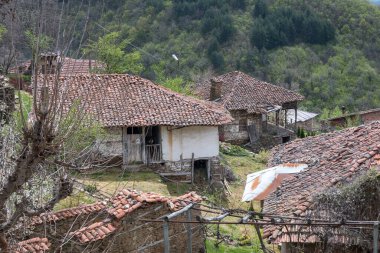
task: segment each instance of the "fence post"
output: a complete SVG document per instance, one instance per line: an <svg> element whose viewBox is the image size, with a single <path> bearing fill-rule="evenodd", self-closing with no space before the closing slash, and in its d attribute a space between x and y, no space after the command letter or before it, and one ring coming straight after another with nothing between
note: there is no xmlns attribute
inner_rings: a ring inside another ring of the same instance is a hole
<svg viewBox="0 0 380 253"><path fill-rule="evenodd" d="M169 233L169 225L167 220L164 220L163 223L163 227L164 243L164 251L165 253L169 253L170 251Z"/></svg>
<svg viewBox="0 0 380 253"><path fill-rule="evenodd" d="M191 184L195 183L194 182L194 153L192 153L191 166Z"/></svg>
<svg viewBox="0 0 380 253"><path fill-rule="evenodd" d="M187 247L187 251L188 253L192 253L192 234L191 223L188 223L187 226L187 234L188 238ZM191 210L190 208L187 212L187 221L191 221L192 219Z"/></svg>
<svg viewBox="0 0 380 253"><path fill-rule="evenodd" d="M379 244L378 246L379 236L379 221L375 221L377 222L374 222L373 233L373 241L374 239L373 246L373 251L374 253L378 253L378 248Z"/></svg>

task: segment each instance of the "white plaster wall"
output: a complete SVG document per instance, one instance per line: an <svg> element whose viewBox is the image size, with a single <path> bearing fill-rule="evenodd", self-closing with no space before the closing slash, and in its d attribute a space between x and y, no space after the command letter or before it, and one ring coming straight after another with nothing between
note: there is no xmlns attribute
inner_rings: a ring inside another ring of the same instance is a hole
<svg viewBox="0 0 380 253"><path fill-rule="evenodd" d="M104 139L102 140L98 140L98 148L102 155L107 156L121 156L123 152L122 147L122 128L109 128L111 129L106 129L106 135Z"/></svg>
<svg viewBox="0 0 380 253"><path fill-rule="evenodd" d="M180 160L181 153L183 155L182 159L191 159L193 152L194 154L194 158L218 156L219 152L219 141L218 126L193 126L175 129L168 127L161 127L162 151L164 160L172 161L176 161Z"/></svg>

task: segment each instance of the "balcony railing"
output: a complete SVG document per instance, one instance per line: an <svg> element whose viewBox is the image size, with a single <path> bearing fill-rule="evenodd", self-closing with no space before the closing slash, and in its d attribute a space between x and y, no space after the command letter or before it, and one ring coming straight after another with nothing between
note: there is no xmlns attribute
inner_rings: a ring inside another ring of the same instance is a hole
<svg viewBox="0 0 380 253"><path fill-rule="evenodd" d="M147 163L150 164L154 163L158 163L162 162L162 158L161 145L159 144L152 144L150 145L146 145L146 153Z"/></svg>

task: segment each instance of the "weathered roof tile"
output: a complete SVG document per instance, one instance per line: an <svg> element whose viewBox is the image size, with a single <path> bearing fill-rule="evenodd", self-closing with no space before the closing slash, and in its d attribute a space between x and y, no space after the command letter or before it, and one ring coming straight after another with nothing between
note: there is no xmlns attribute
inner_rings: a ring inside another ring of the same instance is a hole
<svg viewBox="0 0 380 253"><path fill-rule="evenodd" d="M380 122L374 122L370 124L344 130L296 140L287 144L275 147L271 152L271 157L268 164L270 167L287 162L302 162L309 165L308 169L298 174L283 181L278 190L269 195L264 204L264 212L273 213L279 215L288 215L304 216L307 211L312 208L313 203L311 200L316 194L320 193L337 184L342 183L350 182L373 166L380 171L380 144ZM265 226L264 231L265 237L271 237L276 243L281 242L281 239L274 240L276 236L272 233L273 226ZM285 243L290 238L282 237ZM347 147L349 147L349 152L347 152Z"/></svg>
<svg viewBox="0 0 380 253"><path fill-rule="evenodd" d="M305 98L296 92L256 79L240 71L235 71L213 78L217 82L221 82L222 85L221 90L221 97L219 101L222 104L229 110L246 110L250 113L261 113L266 111L268 107L279 106L291 102L301 101ZM197 93L206 100L210 99L211 81L207 81L196 85Z"/></svg>
<svg viewBox="0 0 380 253"><path fill-rule="evenodd" d="M68 111L78 100L83 106L85 112L91 115L101 123L104 127L135 126L149 126L156 125L179 126L208 125L216 126L231 122L232 119L228 112L221 106L215 103L201 100L176 93L141 77L124 74L120 75L116 74L103 75L91 74L86 75L80 75L64 76L59 79L60 92L63 98L65 111ZM48 85L53 86L55 76L44 75L39 77L39 87L43 86L46 77Z"/></svg>

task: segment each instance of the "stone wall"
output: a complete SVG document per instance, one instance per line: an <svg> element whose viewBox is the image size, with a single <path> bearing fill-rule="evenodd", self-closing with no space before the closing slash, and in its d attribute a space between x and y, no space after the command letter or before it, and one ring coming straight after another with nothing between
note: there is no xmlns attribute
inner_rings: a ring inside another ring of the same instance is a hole
<svg viewBox="0 0 380 253"><path fill-rule="evenodd" d="M98 149L101 154L106 157L122 156L123 151L122 146L122 128L107 128L106 130L106 134L103 140L99 140L98 143Z"/></svg>
<svg viewBox="0 0 380 253"><path fill-rule="evenodd" d="M248 125L254 125L256 129L257 136L261 136L262 132L262 114L250 114L243 110L237 110L235 111L230 111L231 115L234 119L231 123L225 125L220 128L220 140L223 141L234 144L239 145L248 143L250 140L248 132Z"/></svg>
<svg viewBox="0 0 380 253"><path fill-rule="evenodd" d="M267 129L260 137L256 142L252 143L251 144L250 146L253 152L257 153L261 151L262 150L267 150L272 148L278 145L295 139L297 137L296 136L294 132L289 130L282 127L280 127L270 123L267 124Z"/></svg>
<svg viewBox="0 0 380 253"><path fill-rule="evenodd" d="M100 210L96 211L94 207L88 208L94 211L81 212L80 207L76 208L66 209L65 210L51 214L60 217L65 211L69 214L67 218L64 218L57 220L52 219L51 221L41 222L33 225L29 227L29 231L31 231L28 236L30 238L38 237L43 238L49 238L49 242L52 244L51 248L56 249L60 247L62 243L69 239L68 233L79 229L83 227L88 226L96 222L98 222L106 218L108 215L105 210Z"/></svg>
<svg viewBox="0 0 380 253"><path fill-rule="evenodd" d="M364 124L365 124L375 121L380 121L380 110L376 111L368 113L361 115L361 119Z"/></svg>
<svg viewBox="0 0 380 253"><path fill-rule="evenodd" d="M80 244L73 242L70 244L66 245L63 252L71 252L75 253L84 252L106 252L110 253L135 252L164 252L164 246L163 223L159 222L149 222L140 221L140 219L156 219L170 213L162 204L156 204L145 208L141 208L135 211L126 217L124 217L118 230L110 236L90 244ZM169 232L170 252L186 252L188 239L186 225L181 223L169 223ZM205 238L202 225L198 224L191 224L192 236L192 249L194 253L200 252L204 252L204 242ZM187 219L187 213L186 213L172 220L176 221L183 221ZM195 220L195 216L200 215L200 211L195 210L191 210L192 220Z"/></svg>

